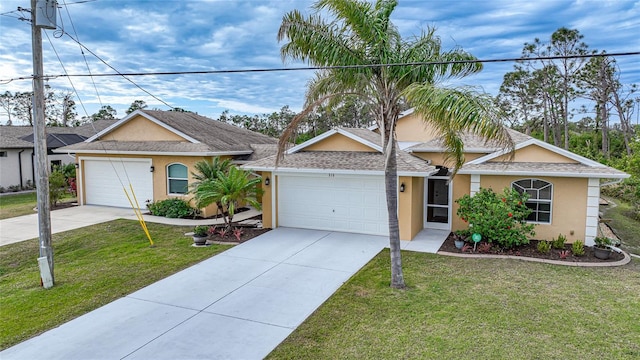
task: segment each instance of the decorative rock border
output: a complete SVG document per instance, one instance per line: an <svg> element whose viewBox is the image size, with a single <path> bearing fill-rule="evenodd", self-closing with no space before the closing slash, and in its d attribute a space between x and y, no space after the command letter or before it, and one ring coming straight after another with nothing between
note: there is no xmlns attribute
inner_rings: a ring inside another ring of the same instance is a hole
<svg viewBox="0 0 640 360"><path fill-rule="evenodd" d="M438 251L437 254L440 255L467 258L478 258L501 259L512 259L543 263L568 266L581 267L607 267L622 266L628 264L631 260L630 254L618 249L614 249L624 255L624 259L613 262L574 262L555 260L535 258L521 256L509 255L479 254L457 253L442 251Z"/></svg>

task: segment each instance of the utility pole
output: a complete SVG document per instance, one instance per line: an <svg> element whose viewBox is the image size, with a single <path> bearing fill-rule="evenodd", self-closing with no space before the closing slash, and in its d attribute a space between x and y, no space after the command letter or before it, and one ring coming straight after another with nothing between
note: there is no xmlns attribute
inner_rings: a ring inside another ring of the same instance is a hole
<svg viewBox="0 0 640 360"><path fill-rule="evenodd" d="M51 227L49 193L49 168L48 163L44 112L45 108L41 28L51 28L50 17L47 25L43 18L47 15L48 5L53 5L53 24L55 24L55 0L31 0L32 45L33 67L33 118L34 142L36 162L37 207L38 211L39 243L39 256L38 260L42 282L45 289L54 286L54 263L51 236Z"/></svg>

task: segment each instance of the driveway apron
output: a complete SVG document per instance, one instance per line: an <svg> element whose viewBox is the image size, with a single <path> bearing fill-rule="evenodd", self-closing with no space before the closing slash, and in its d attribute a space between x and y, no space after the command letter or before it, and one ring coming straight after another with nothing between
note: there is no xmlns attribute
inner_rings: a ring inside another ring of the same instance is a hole
<svg viewBox="0 0 640 360"><path fill-rule="evenodd" d="M385 247L389 241L386 237L288 228L278 228L182 271L45 333L1 352L0 359L261 359L268 354L357 271Z"/></svg>

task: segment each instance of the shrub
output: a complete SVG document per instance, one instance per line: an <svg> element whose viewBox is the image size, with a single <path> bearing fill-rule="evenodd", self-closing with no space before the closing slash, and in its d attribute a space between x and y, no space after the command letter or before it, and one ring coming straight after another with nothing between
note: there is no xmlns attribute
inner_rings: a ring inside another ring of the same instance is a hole
<svg viewBox="0 0 640 360"><path fill-rule="evenodd" d="M473 196L465 195L455 201L460 205L456 213L463 221L468 222L472 233L479 233L487 242L496 243L504 248L508 248L529 243L528 235L534 236L534 224L527 223L526 219L531 211L525 204L528 196L505 187L504 193L498 194L489 188L483 188Z"/></svg>
<svg viewBox="0 0 640 360"><path fill-rule="evenodd" d="M554 249L564 249L566 241L566 236L565 236L561 234L560 233L558 237L553 239L551 244Z"/></svg>
<svg viewBox="0 0 640 360"><path fill-rule="evenodd" d="M547 241L539 241L537 245L537 251L542 254L548 254L550 251L551 247L551 243Z"/></svg>
<svg viewBox="0 0 640 360"><path fill-rule="evenodd" d="M573 255L578 256L583 256L585 252L584 248L584 244L582 241L578 240L572 244L572 251Z"/></svg>
<svg viewBox="0 0 640 360"><path fill-rule="evenodd" d="M49 177L49 193L50 205L55 206L61 198L64 193L65 193L65 189L66 183L64 175L60 170L57 169L51 173Z"/></svg>
<svg viewBox="0 0 640 360"><path fill-rule="evenodd" d="M148 202L147 206L152 215L157 216L161 216L169 218L192 218L198 215L198 210L190 206L189 203L181 199L173 198L149 203Z"/></svg>
<svg viewBox="0 0 640 360"><path fill-rule="evenodd" d="M559 252L559 255L561 259L565 259L570 255L570 251L568 250L563 250Z"/></svg>

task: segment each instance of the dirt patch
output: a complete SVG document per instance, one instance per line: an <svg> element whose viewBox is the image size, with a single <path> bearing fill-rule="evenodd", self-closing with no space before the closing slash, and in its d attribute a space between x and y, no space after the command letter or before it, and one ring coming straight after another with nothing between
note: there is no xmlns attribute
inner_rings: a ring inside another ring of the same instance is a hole
<svg viewBox="0 0 640 360"><path fill-rule="evenodd" d="M584 246L585 254L581 256L574 256L571 252L571 245L565 245L565 249L552 249L546 254L538 253L537 246L539 241L535 240L531 240L529 244L523 245L510 249L504 249L494 245L489 249L481 252L483 242L478 243L474 252L473 247L471 243L471 249L463 253L477 254L506 255L526 257L571 262L589 262L594 263L605 262L615 262L624 259L624 255L614 251L608 259L604 260L595 257L594 252L592 247ZM456 247L451 233L440 248L439 251L454 253L462 253L464 252ZM561 250L568 250L569 254L565 259L561 259Z"/></svg>

